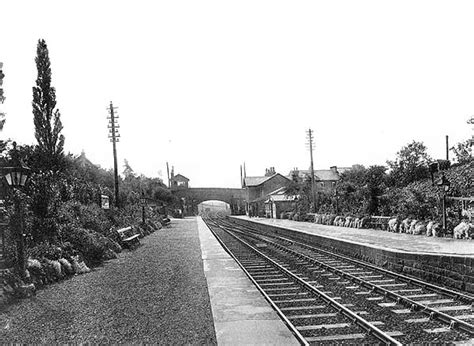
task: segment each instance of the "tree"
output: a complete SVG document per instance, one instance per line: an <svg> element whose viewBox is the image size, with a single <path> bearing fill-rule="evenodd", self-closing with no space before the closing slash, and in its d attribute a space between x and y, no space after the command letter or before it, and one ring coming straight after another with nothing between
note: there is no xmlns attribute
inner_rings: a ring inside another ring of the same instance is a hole
<svg viewBox="0 0 474 346"><path fill-rule="evenodd" d="M0 131L2 131L6 120L5 117L5 113L1 112L0 113Z"/></svg>
<svg viewBox="0 0 474 346"><path fill-rule="evenodd" d="M60 118L60 113L56 106L56 96L55 89L51 85L51 70L48 50L45 40L39 39L37 47L37 55L35 59L38 74L36 81L36 85L33 89L33 103L32 101L35 130L35 135L37 142L38 159L36 163L37 167L41 170L49 170L54 172L60 170L63 159L64 136L61 133L63 127Z"/></svg>
<svg viewBox="0 0 474 346"><path fill-rule="evenodd" d="M391 184L398 187L407 186L409 183L429 177L429 172L427 164L431 159L427 153L427 147L421 142L414 141L403 147L397 154L395 161L386 161L391 170L390 175Z"/></svg>
<svg viewBox="0 0 474 346"><path fill-rule="evenodd" d="M134 171L130 165L127 159L125 159L124 162L124 169L123 174L125 178L125 180L130 180L136 177Z"/></svg>
<svg viewBox="0 0 474 346"><path fill-rule="evenodd" d="M367 204L365 198L365 188L367 173L367 169L362 165L356 164L349 170L343 173L337 187L339 199L338 204L339 211L343 214L348 213L354 215L361 215L367 210Z"/></svg>
<svg viewBox="0 0 474 346"><path fill-rule="evenodd" d="M472 151L471 140L465 140L467 141L458 143L449 150L452 150L455 154L456 158L459 164L463 164L468 163L473 160L472 159Z"/></svg>
<svg viewBox="0 0 474 346"><path fill-rule="evenodd" d="M384 166L379 166L375 165L368 168L366 172L366 188L367 194L366 198L367 202L366 213L373 215L379 214L380 210L380 198L385 191L387 177L385 172L387 168Z"/></svg>

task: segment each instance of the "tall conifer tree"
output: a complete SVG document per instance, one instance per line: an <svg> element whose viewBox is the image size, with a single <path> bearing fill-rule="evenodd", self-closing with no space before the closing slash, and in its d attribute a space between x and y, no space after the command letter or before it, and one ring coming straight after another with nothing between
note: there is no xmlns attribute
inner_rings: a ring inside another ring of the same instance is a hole
<svg viewBox="0 0 474 346"><path fill-rule="evenodd" d="M61 133L63 127L60 118L60 113L56 106L56 96L55 89L51 85L51 70L48 50L45 40L39 39L37 47L37 55L35 59L37 70L36 86L33 87L33 110L35 130L35 136L38 142L37 147L39 157L38 168L44 170L59 171L64 157L63 151L64 143L64 137Z"/></svg>

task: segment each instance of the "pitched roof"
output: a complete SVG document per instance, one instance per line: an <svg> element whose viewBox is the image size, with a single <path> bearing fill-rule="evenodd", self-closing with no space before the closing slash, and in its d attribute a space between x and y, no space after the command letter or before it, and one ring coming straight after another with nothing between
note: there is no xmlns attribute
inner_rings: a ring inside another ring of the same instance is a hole
<svg viewBox="0 0 474 346"><path fill-rule="evenodd" d="M178 181L182 180L180 181L184 180L188 181L191 180L186 177L180 174L178 174L174 176L173 179Z"/></svg>
<svg viewBox="0 0 474 346"><path fill-rule="evenodd" d="M82 150L81 155L74 159L74 161L80 165L80 166L84 167L88 167L95 166L86 156L84 150Z"/></svg>
<svg viewBox="0 0 474 346"><path fill-rule="evenodd" d="M314 170L315 180L318 181L335 181L340 179L340 178L339 174L330 169L328 170ZM298 173L299 178L304 178L311 175L311 171L309 170L299 170ZM292 173L294 171L290 172L290 173L288 177L291 179Z"/></svg>
<svg viewBox="0 0 474 346"><path fill-rule="evenodd" d="M264 181L268 180L269 177L265 176L256 176L254 177L246 177L244 178L244 182L245 186L257 186L264 182Z"/></svg>
<svg viewBox="0 0 474 346"><path fill-rule="evenodd" d="M269 180L277 176L278 175L287 179L289 178L282 175L280 173L276 173L270 176L265 176L245 177L244 179L244 183L246 187L252 186L256 186L260 185Z"/></svg>
<svg viewBox="0 0 474 346"><path fill-rule="evenodd" d="M337 180L341 179L340 178L339 174L338 174L332 170L315 170L314 172L315 176L315 180L327 181Z"/></svg>

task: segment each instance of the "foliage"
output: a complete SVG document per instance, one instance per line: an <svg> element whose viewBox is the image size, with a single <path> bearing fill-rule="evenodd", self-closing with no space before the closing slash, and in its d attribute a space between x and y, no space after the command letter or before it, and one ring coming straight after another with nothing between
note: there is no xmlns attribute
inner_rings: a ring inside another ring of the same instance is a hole
<svg viewBox="0 0 474 346"><path fill-rule="evenodd" d="M450 149L455 153L456 159L459 164L465 164L473 161L472 153L472 149L471 142L470 140L465 140L467 141L458 143Z"/></svg>
<svg viewBox="0 0 474 346"><path fill-rule="evenodd" d="M374 215L380 214L380 199L381 195L385 192L386 188L386 183L388 178L385 172L387 168L383 166L370 166L366 172L365 185L366 190L365 192L366 208L365 213L369 214Z"/></svg>
<svg viewBox="0 0 474 346"><path fill-rule="evenodd" d="M62 251L60 247L59 246L48 243L42 243L37 245L36 245L29 249L28 252L28 256L35 259L39 259L46 258L50 260L59 260L62 256Z"/></svg>
<svg viewBox="0 0 474 346"><path fill-rule="evenodd" d="M63 157L64 137L61 133L63 127L60 118L60 113L56 106L56 94L55 89L51 85L51 69L48 49L45 40L39 39L37 47L37 56L35 59L38 74L36 81L36 85L33 89L33 108L35 131L35 136L38 143L36 148L38 156L36 161L37 167L41 170L47 170L58 171L61 166Z"/></svg>
<svg viewBox="0 0 474 346"><path fill-rule="evenodd" d="M34 242L38 244L44 241L57 241L58 233L58 209L61 202L59 197L59 193L61 182L56 179L56 175L50 171L32 174L26 192L30 197L30 209L32 213L32 229L31 231Z"/></svg>
<svg viewBox="0 0 474 346"><path fill-rule="evenodd" d="M86 262L94 264L99 263L107 259L111 251L120 247L115 242L109 238L97 232L82 228L78 228L71 226L64 229L62 233L63 240L71 243L73 247L79 251L84 257Z"/></svg>
<svg viewBox="0 0 474 346"><path fill-rule="evenodd" d="M341 175L341 179L337 184L337 188L338 210L339 214L343 214L359 215L364 213L367 208L367 202L365 199L366 194L365 189L367 170L363 165L354 165L351 170L345 172Z"/></svg>
<svg viewBox="0 0 474 346"><path fill-rule="evenodd" d="M125 159L124 162L124 169L123 174L126 180L129 179L133 179L135 176L134 170L131 167L127 159Z"/></svg>
<svg viewBox="0 0 474 346"><path fill-rule="evenodd" d="M429 175L427 164L431 159L427 153L427 147L421 142L414 141L405 146L397 153L397 158L393 161L386 161L390 169L391 169L390 178L391 185L400 187L405 186L415 181L427 178Z"/></svg>
<svg viewBox="0 0 474 346"><path fill-rule="evenodd" d="M103 234L107 234L108 230L113 227L113 223L111 219L107 217L106 212L96 204L83 204L75 200L71 200L61 205L59 212L59 223L68 227L72 225L92 230Z"/></svg>

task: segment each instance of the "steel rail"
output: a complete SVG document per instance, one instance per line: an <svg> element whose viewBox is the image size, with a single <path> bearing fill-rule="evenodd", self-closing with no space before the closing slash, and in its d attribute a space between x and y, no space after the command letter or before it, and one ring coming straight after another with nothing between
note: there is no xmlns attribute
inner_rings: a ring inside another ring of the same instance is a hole
<svg viewBox="0 0 474 346"><path fill-rule="evenodd" d="M279 264L244 240L234 234L235 231L228 230L220 227L225 231L239 241L244 244L260 256L264 258L271 263L281 271L292 278L307 289L316 295L331 306L344 315L357 325L367 332L368 335L372 335L383 342L392 345L402 345L400 342L370 323L349 309L303 280ZM240 233L242 231L236 231Z"/></svg>
<svg viewBox="0 0 474 346"><path fill-rule="evenodd" d="M310 344L306 340L297 329L279 308L271 298L267 294L245 268L241 262L238 259L230 250L222 240L219 235L217 235L209 226L209 228L218 241L224 249L237 263L243 271L264 297L269 303L275 311L276 311L278 315L284 322L297 339L302 345L308 346ZM217 224L212 224L216 227L222 228Z"/></svg>
<svg viewBox="0 0 474 346"><path fill-rule="evenodd" d="M380 272L406 282L416 285L420 287L425 288L442 293L453 298L456 298L467 303L474 303L474 297L469 295L458 292L442 287L414 278L382 268L373 265L368 263L364 262L342 255L333 253L329 251L306 244L299 241L280 236L268 235L270 237L276 238L285 241L294 243L300 246L305 247L309 249L319 251L337 258L343 259L350 262L355 263ZM247 226L243 225L238 225L253 231L255 230Z"/></svg>
<svg viewBox="0 0 474 346"><path fill-rule="evenodd" d="M307 261L324 268L340 276L344 277L365 287L370 289L374 292L382 293L385 297L393 299L398 303L410 307L411 310L421 312L428 315L432 319L437 319L447 324L449 324L450 328L454 328L459 329L472 335L474 334L474 325L473 325L437 310L424 305L384 288L359 278L349 273L343 271L325 263L319 261L306 255L299 253L284 246L268 240L263 240L270 244L286 252L292 253L296 257L305 259ZM235 232L245 233L241 231L237 231Z"/></svg>

